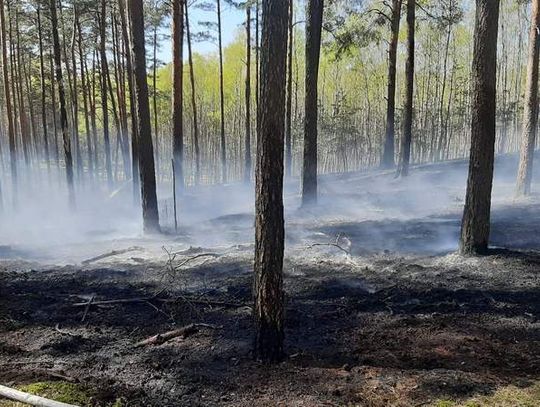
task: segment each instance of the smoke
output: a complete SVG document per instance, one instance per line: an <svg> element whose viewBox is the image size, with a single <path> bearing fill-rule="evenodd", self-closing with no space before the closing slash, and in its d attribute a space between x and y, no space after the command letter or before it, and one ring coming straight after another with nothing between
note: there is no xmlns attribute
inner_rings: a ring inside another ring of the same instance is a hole
<svg viewBox="0 0 540 407"><path fill-rule="evenodd" d="M69 207L63 172L54 170L49 175L46 169L30 171L21 171L17 201L14 207L10 181L5 172L2 180L4 207L0 224L0 256L9 257L15 253L28 259L75 260L109 247L128 246L134 242L159 248L163 245L196 246L210 248L254 244L254 187L240 184L190 187L178 198L178 235L174 230L174 215L171 184L164 182L158 188L161 222L165 235L147 238L142 236L142 218L140 208L134 205L131 182L124 182L111 191L104 184L98 184L89 179L79 182L76 191L76 209L72 211ZM321 176L319 206L300 211L299 182L297 178L286 182L284 195L288 248L333 241L338 235L348 237L353 255L388 251L405 254L438 254L452 251L457 248L461 215L465 193L468 165L465 160L413 167L409 178L396 180L393 172L374 171L367 173L334 174ZM494 206L512 202L518 158L512 154L497 158L493 198Z"/></svg>

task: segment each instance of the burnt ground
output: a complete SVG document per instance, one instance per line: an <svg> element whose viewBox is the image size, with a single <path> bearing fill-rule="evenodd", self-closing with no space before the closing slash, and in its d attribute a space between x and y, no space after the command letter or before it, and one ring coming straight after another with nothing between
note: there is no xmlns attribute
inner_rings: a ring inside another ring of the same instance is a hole
<svg viewBox="0 0 540 407"><path fill-rule="evenodd" d="M540 380L540 250L540 205L533 202L497 202L493 216L493 243L496 248L488 257L465 258L453 253L459 230L459 211L453 209L426 216L351 220L349 216L316 222L317 213L289 220L285 268L286 304L286 361L270 368L253 361L250 353L253 334L250 303L253 246L246 243L189 248L190 234L163 242L141 240L133 251L82 266L80 262L60 266L30 259L6 247L0 266L0 383L14 386L44 380L70 379L96 389L92 405L107 405L121 397L128 406L346 406L407 406L436 405L437 400L466 400L472 396L493 394L498 388L509 385L526 388ZM162 345L134 348L136 341L192 323L212 324L184 339L177 338ZM238 215L216 219L206 224L209 231L219 224L229 233L249 239L251 216ZM79 302L148 297L146 302L89 306L84 322L85 307L74 307ZM310 246L332 242L337 235L349 254L334 246ZM172 260L158 248L163 244L178 255ZM220 256L197 258L180 267L185 260L205 252ZM115 248L133 246L132 242L118 241ZM179 268L171 274L171 264Z"/></svg>

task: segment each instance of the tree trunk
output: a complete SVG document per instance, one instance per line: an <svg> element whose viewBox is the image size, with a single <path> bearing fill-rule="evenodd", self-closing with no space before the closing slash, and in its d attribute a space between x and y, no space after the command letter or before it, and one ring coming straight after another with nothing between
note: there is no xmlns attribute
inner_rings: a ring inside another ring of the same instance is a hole
<svg viewBox="0 0 540 407"><path fill-rule="evenodd" d="M173 163L174 167L175 183L174 187L177 194L181 193L184 187L183 159L184 151L183 118L183 67L184 69L183 54L184 20L184 0L173 0L172 44L173 62L173 110L172 114L173 128Z"/></svg>
<svg viewBox="0 0 540 407"><path fill-rule="evenodd" d="M293 55L294 27L293 23L294 7L294 1L289 1L289 21L288 28L289 32L288 41L288 60L287 89L286 112L285 152L285 165L286 177L289 178L292 176L292 101L293 79Z"/></svg>
<svg viewBox="0 0 540 407"><path fill-rule="evenodd" d="M197 107L196 100L195 80L193 59L192 52L191 34L190 29L188 7L187 1L184 1L185 7L185 16L186 30L188 49L189 67L190 71L191 93L191 99L193 119L193 142L195 153L195 185L198 185L200 181L200 157L199 134L199 128Z"/></svg>
<svg viewBox="0 0 540 407"><path fill-rule="evenodd" d="M43 143L45 158L48 170L50 171L50 157L49 152L48 131L47 120L46 97L46 90L45 69L44 56L43 52L44 48L43 41L43 37L41 21L41 8L39 5L37 9L38 37L39 45L40 71L41 101L41 117L42 121Z"/></svg>
<svg viewBox="0 0 540 407"><path fill-rule="evenodd" d="M408 177L411 151L412 132L413 120L413 107L414 85L415 47L415 14L416 0L407 0L407 26L408 30L407 41L408 39L407 48L406 77L405 99L404 108L404 117L403 130L401 142L401 156L398 168L397 176Z"/></svg>
<svg viewBox="0 0 540 407"><path fill-rule="evenodd" d="M56 4L56 0L50 0L50 5L53 43L55 69L59 100L60 120L63 141L67 181L69 197L69 201L72 208L75 206L75 197L73 177L73 163L70 138L68 126L68 122L66 106L64 85L61 61L61 51L58 30L58 24Z"/></svg>
<svg viewBox="0 0 540 407"><path fill-rule="evenodd" d="M251 149L251 5L247 3L246 8L246 67L245 90L245 107L246 111L245 122L245 149L244 172L244 182L249 184L251 181L251 170L252 166Z"/></svg>
<svg viewBox="0 0 540 407"><path fill-rule="evenodd" d="M108 186L112 188L113 184L112 165L109 128L108 93L107 78L108 68L106 52L106 9L107 1L105 0L101 0L100 31L100 50L101 72L101 96L103 128L105 155L105 161Z"/></svg>
<svg viewBox="0 0 540 407"><path fill-rule="evenodd" d="M318 98L318 79L322 25L324 4L324 0L309 0L307 7L306 28L306 45L305 108L304 145L303 170L302 197L302 206L314 204L317 202L318 186L317 174L318 170Z"/></svg>
<svg viewBox="0 0 540 407"><path fill-rule="evenodd" d="M218 35L219 59L220 102L220 129L221 155L222 177L222 182L227 183L227 166L226 149L225 128L224 83L223 60L222 31L221 0L217 0Z"/></svg>
<svg viewBox="0 0 540 407"><path fill-rule="evenodd" d="M538 120L538 90L539 68L540 40L540 0L532 0L532 22L530 31L529 46L529 59L527 69L527 86L526 90L522 137L519 168L517 183L517 196L526 196L530 194L531 188L532 175Z"/></svg>
<svg viewBox="0 0 540 407"><path fill-rule="evenodd" d="M256 177L256 233L254 298L255 302L254 313L256 326L255 357L265 362L277 362L283 358L284 320L283 264L284 240L283 187L284 133L287 43L288 0L263 0L263 20L261 58L261 102L258 115L260 119Z"/></svg>
<svg viewBox="0 0 540 407"><path fill-rule="evenodd" d="M465 206L461 234L460 250L462 254L481 254L487 252L489 239L490 227L491 194L492 190L496 123L496 81L497 41L499 6L499 0L476 0L476 17L474 39L474 50L472 72L472 118L470 163Z"/></svg>
<svg viewBox="0 0 540 407"><path fill-rule="evenodd" d="M134 74L135 78L135 91L137 99L138 130L139 140L139 164L142 204L144 228L146 233L156 233L160 232L158 206L156 188L156 179L154 157L152 139L146 65L145 38L144 27L143 4L142 0L128 0L128 5L131 24L132 49Z"/></svg>
<svg viewBox="0 0 540 407"><path fill-rule="evenodd" d="M133 199L135 204L140 203L140 182L138 149L138 123L136 102L135 93L135 87L133 73L133 63L128 32L128 23L126 19L126 13L125 0L118 0L119 11L120 17L122 36L125 46L125 51L128 88L130 97L131 134L132 162Z"/></svg>
<svg viewBox="0 0 540 407"><path fill-rule="evenodd" d="M13 114L10 90L9 77L9 63L7 53L6 23L5 19L4 0L0 0L0 25L2 48L2 67L4 90L4 97L6 108L8 127L9 148L10 154L10 163L12 187L12 194L14 207L16 207L18 202L17 199L18 194L17 191L18 187L17 172L17 152L16 135L14 127Z"/></svg>
<svg viewBox="0 0 540 407"><path fill-rule="evenodd" d="M394 167L395 141L395 101L396 85L397 51L399 32L401 9L402 0L392 0L391 33L391 38L389 48L388 78L387 97L386 127L384 149L382 160L381 167L387 169Z"/></svg>

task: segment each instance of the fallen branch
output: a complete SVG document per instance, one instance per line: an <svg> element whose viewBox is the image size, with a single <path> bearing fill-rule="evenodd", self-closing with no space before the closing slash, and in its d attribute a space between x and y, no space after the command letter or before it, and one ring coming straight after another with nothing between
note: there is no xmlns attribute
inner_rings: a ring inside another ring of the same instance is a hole
<svg viewBox="0 0 540 407"><path fill-rule="evenodd" d="M83 316L81 320L81 323L84 323L89 310L92 303L95 297L94 295L93 295L88 302L84 312Z"/></svg>
<svg viewBox="0 0 540 407"><path fill-rule="evenodd" d="M348 255L350 255L350 251L349 251L338 244L336 243L318 243L308 246L308 249L311 249L315 247L321 246L334 247L339 249Z"/></svg>
<svg viewBox="0 0 540 407"><path fill-rule="evenodd" d="M73 337L76 338L80 337L80 335L74 334L67 331L61 330L59 324L56 324L55 326L55 330L62 335L67 336Z"/></svg>
<svg viewBox="0 0 540 407"><path fill-rule="evenodd" d="M164 299L153 297L142 297L126 299L109 300L99 301L93 301L91 306L115 305L122 304L147 303L153 301L165 303L176 303L180 301L203 305L218 306L234 308L239 308L251 305L247 303L239 303L220 301L201 299L192 299L188 297L182 297L175 299ZM75 307L84 307L88 306L88 302L84 302L82 303L76 303L71 306Z"/></svg>
<svg viewBox="0 0 540 407"><path fill-rule="evenodd" d="M60 402L55 401L38 396L27 393L4 386L0 384L0 396L13 400L24 403L34 406L45 407L77 407L77 406Z"/></svg>
<svg viewBox="0 0 540 407"><path fill-rule="evenodd" d="M197 333L201 327L202 328L218 329L222 328L212 325L198 323L200 324L191 324L181 328L161 334L156 335L148 338L135 344L134 347L137 348L152 345L159 345L167 342L175 338L180 338L184 339Z"/></svg>
<svg viewBox="0 0 540 407"><path fill-rule="evenodd" d="M82 261L81 264L86 265L90 264L97 261L105 259L111 257L135 251L144 250L140 247L130 247L130 248L119 250L114 250L110 252Z"/></svg>

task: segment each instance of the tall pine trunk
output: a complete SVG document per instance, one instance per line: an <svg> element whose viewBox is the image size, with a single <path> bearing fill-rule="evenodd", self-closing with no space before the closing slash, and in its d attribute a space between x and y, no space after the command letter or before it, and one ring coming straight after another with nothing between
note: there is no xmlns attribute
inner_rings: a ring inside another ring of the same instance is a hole
<svg viewBox="0 0 540 407"><path fill-rule="evenodd" d="M307 5L306 26L306 53L305 94L305 116L304 139L303 173L302 192L302 206L316 204L318 191L318 181L317 177L318 167L318 81L320 54L324 0L309 0Z"/></svg>
<svg viewBox="0 0 540 407"><path fill-rule="evenodd" d="M45 71L43 35L42 29L41 16L41 8L39 5L37 9L38 37L39 47L40 73L41 99L41 115L42 123L43 145L47 169L50 170L50 157L49 150L48 131L47 118L46 95L46 84Z"/></svg>
<svg viewBox="0 0 540 407"><path fill-rule="evenodd" d="M517 181L517 196L526 196L530 194L531 186L534 155L537 131L538 117L538 90L539 68L540 44L540 0L532 0L532 22L530 30L529 43L529 59L527 69L527 83L526 88L522 138L520 157L519 169Z"/></svg>
<svg viewBox="0 0 540 407"><path fill-rule="evenodd" d="M289 178L292 176L292 101L293 79L293 68L294 34L293 16L294 14L294 2L291 0L289 8L289 22L288 26L289 34L288 38L287 87L286 114L285 150L285 165L286 177Z"/></svg>
<svg viewBox="0 0 540 407"><path fill-rule="evenodd" d="M391 33L391 38L389 47L388 66L387 104L386 119L386 126L383 155L381 167L388 169L394 167L395 141L395 105L396 83L397 59L397 51L399 32L401 9L402 0L392 0Z"/></svg>
<svg viewBox="0 0 540 407"><path fill-rule="evenodd" d="M251 171L252 167L251 148L251 5L247 3L246 8L246 67L245 90L245 147L244 151L245 155L244 160L244 183L251 183Z"/></svg>
<svg viewBox="0 0 540 407"><path fill-rule="evenodd" d="M64 150L66 173L70 206L75 207L75 196L73 176L73 162L71 148L71 143L68 125L68 120L66 107L65 94L61 61L61 49L58 31L58 20L57 15L56 0L50 0L50 5L52 32L54 59L59 101L60 121Z"/></svg>
<svg viewBox="0 0 540 407"><path fill-rule="evenodd" d="M112 189L113 183L112 164L110 140L109 125L108 96L108 82L107 78L108 74L108 67L106 51L106 0L101 0L100 31L100 54L101 70L100 74L101 90L102 119L103 123L103 131L105 154L105 162L108 186Z"/></svg>
<svg viewBox="0 0 540 407"><path fill-rule="evenodd" d="M184 151L183 118L183 48L184 26L184 0L173 0L172 44L173 62L173 110L172 114L173 128L173 133L172 137L173 143L173 162L175 179L175 183L174 187L177 194L181 193L184 187L183 159Z"/></svg>
<svg viewBox="0 0 540 407"><path fill-rule="evenodd" d="M255 347L255 357L265 362L275 362L283 359L284 323L283 262L284 250L284 227L283 200L285 105L287 40L288 4L289 0L262 0L263 16L261 59L261 81L259 113L259 137L257 151L256 190L256 225L254 299L255 303L254 312L256 328Z"/></svg>
<svg viewBox="0 0 540 407"><path fill-rule="evenodd" d="M140 182L138 149L138 123L136 103L134 78L133 71L133 62L128 31L128 22L126 18L126 13L125 0L118 0L121 28L123 41L125 45L125 52L127 77L130 105L131 127L132 169L132 175L133 195L134 203L138 204L140 200Z"/></svg>
<svg viewBox="0 0 540 407"><path fill-rule="evenodd" d="M199 134L198 114L196 100L195 80L191 36L189 20L189 14L187 1L184 1L185 7L185 19L188 50L189 67L190 71L191 95L191 99L193 119L193 141L195 157L195 185L199 184L201 175L200 172L200 157Z"/></svg>
<svg viewBox="0 0 540 407"><path fill-rule="evenodd" d="M219 57L219 72L220 94L220 137L221 159L221 175L223 184L227 182L227 158L226 149L225 126L225 112L224 89L224 79L223 56L222 31L222 23L221 0L217 0L218 37Z"/></svg>
<svg viewBox="0 0 540 407"><path fill-rule="evenodd" d="M476 12L472 74L472 117L470 162L466 198L461 233L460 250L462 254L479 254L486 253L488 249L490 229L491 194L492 190L496 128L496 80L497 42L499 7L499 0L476 0Z"/></svg>
<svg viewBox="0 0 540 407"><path fill-rule="evenodd" d="M10 164L12 187L13 206L17 207L18 187L17 158L17 152L16 135L14 127L12 103L11 98L9 78L9 62L7 54L7 45L6 26L4 4L4 0L0 0L0 25L2 53L2 68L4 91L4 97L6 109L8 128L9 149L10 155Z"/></svg>
<svg viewBox="0 0 540 407"><path fill-rule="evenodd" d="M403 131L401 139L401 154L397 172L397 176L408 177L411 152L412 131L413 121L413 106L414 84L415 56L415 14L416 0L407 0L407 27L408 31L407 40L406 84L405 94Z"/></svg>
<svg viewBox="0 0 540 407"><path fill-rule="evenodd" d="M139 166L144 227L145 233L156 233L160 232L158 206L156 188L156 180L154 156L152 140L150 114L147 78L143 5L142 0L128 0L128 6L131 23L131 29L133 64L135 80L135 92L137 100L138 129L139 143Z"/></svg>

